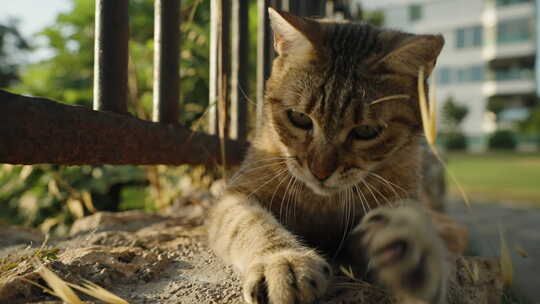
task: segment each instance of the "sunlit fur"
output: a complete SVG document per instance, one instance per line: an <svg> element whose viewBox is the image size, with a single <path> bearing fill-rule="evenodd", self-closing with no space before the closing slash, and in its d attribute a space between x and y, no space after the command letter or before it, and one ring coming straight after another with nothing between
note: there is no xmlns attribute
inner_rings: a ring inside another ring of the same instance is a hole
<svg viewBox="0 0 540 304"><path fill-rule="evenodd" d="M421 123L418 105L415 71L421 64L431 69L442 46L442 39L435 35L416 40L418 36L379 29L366 24L321 22L283 15L308 38L312 49L306 49L302 44L302 54L294 54L294 41L282 41L278 28L276 49L282 53L273 61L271 78L266 83L263 121L242 166L231 179L221 201L212 212L209 222L209 239L216 253L235 266L246 278L246 282L257 278L254 265L265 264L260 259L292 248L300 252L311 252L309 248L314 248L328 257L339 256L351 231L369 211L379 206L390 206L403 199L416 197L419 181ZM354 140L350 134L352 129L365 124L382 127L381 134L372 140ZM313 123L313 129L305 130L293 125L286 114L291 109L308 115ZM245 283L245 295L247 302L256 302L249 291L254 286ZM377 100L391 95L408 96L371 104ZM285 296L271 295L277 303L289 303ZM315 177L314 172L328 176L322 181ZM302 264L299 259L287 262L294 266ZM303 297L311 299L307 293ZM319 261L314 265L325 264Z"/></svg>

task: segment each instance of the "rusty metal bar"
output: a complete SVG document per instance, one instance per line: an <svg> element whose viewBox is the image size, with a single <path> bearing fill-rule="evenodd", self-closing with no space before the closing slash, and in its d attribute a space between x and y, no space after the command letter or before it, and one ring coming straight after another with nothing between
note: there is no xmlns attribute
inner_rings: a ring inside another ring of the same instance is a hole
<svg viewBox="0 0 540 304"><path fill-rule="evenodd" d="M230 116L229 137L232 139L245 140L247 135L247 127L248 123L247 110L247 105L248 83L247 79L248 69L248 61L247 63L249 45L248 14L249 2L244 0L232 0L231 7L231 25L230 29L231 33L231 52L230 57L231 61L230 96Z"/></svg>
<svg viewBox="0 0 540 304"><path fill-rule="evenodd" d="M192 131L179 125L165 125L135 118L130 115L99 111L94 111L88 107L68 105L46 99L12 94L0 89L0 163L21 164L37 164L46 163L64 165L98 165L107 164L122 165L126 164L145 165L166 164L170 165L189 164L203 164L209 166L214 166L219 163L223 163L218 151L223 151L219 137ZM240 164L248 143L228 140L226 147L223 147L227 165Z"/></svg>
<svg viewBox="0 0 540 304"><path fill-rule="evenodd" d="M154 78L153 101L153 121L170 124L176 124L178 120L180 89L179 60L180 30L180 0L155 0L154 15Z"/></svg>
<svg viewBox="0 0 540 304"><path fill-rule="evenodd" d="M128 0L96 0L96 6L94 72L94 101L93 108L96 110L102 110L123 113L127 113L127 95L128 91L127 84L128 54L129 23L128 8Z"/></svg>

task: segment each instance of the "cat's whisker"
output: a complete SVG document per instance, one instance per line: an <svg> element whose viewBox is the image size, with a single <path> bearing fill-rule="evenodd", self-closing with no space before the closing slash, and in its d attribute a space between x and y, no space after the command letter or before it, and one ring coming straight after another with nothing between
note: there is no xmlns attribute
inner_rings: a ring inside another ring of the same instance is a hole
<svg viewBox="0 0 540 304"><path fill-rule="evenodd" d="M270 178L274 177L285 171L288 168L283 168L279 170L274 172L275 171L267 172L269 171L260 173L262 174L257 174L257 176L250 177L249 179L245 179L240 182L238 180L233 183L235 184L228 184L228 186L240 186L244 184L248 184L248 185L256 181L259 182L265 182Z"/></svg>
<svg viewBox="0 0 540 304"><path fill-rule="evenodd" d="M378 177L396 188L401 191L402 191L406 196L408 192L402 187L398 185L387 179L386 179L379 175L373 172L370 173L374 175L377 177Z"/></svg>
<svg viewBox="0 0 540 304"><path fill-rule="evenodd" d="M344 228L342 240L342 244L344 243L346 239L347 233L349 230L349 228L352 224L352 220L353 216L352 213L353 199L352 187L348 187L347 190L347 219ZM341 244L340 247L342 246Z"/></svg>
<svg viewBox="0 0 540 304"><path fill-rule="evenodd" d="M301 183L301 182L298 178L294 177L295 180L292 187L290 198L287 203L287 222L292 216L294 221L294 211L296 203L295 202L296 195L298 188L299 183Z"/></svg>
<svg viewBox="0 0 540 304"><path fill-rule="evenodd" d="M295 219L296 217L297 204L299 200L300 199L302 198L303 189L303 185L304 185L300 179L297 187L297 191L294 200L294 204L293 215Z"/></svg>
<svg viewBox="0 0 540 304"><path fill-rule="evenodd" d="M363 181L362 179L362 183L365 187L370 193L373 198L374 199L376 204L377 204L377 207L381 206L380 202L377 197L376 197L374 193L364 179Z"/></svg>
<svg viewBox="0 0 540 304"><path fill-rule="evenodd" d="M250 166L248 166L244 168L238 172L237 173L246 173L254 171L259 169L281 164L285 164L287 162L283 160L275 160L271 163L264 164L256 167ZM234 174L236 175L238 174Z"/></svg>
<svg viewBox="0 0 540 304"><path fill-rule="evenodd" d="M293 176L294 181L291 187L290 194L286 203L285 212L285 216L287 224L288 223L290 218L293 214L294 202L295 194L296 192L298 179L297 178Z"/></svg>
<svg viewBox="0 0 540 304"><path fill-rule="evenodd" d="M249 97L242 86L240 84L239 88L246 101L247 101L253 105L256 106L257 104L256 102L249 98Z"/></svg>
<svg viewBox="0 0 540 304"><path fill-rule="evenodd" d="M364 201L362 199L359 194L360 193L360 189L359 189L358 185L355 184L354 187L356 191L356 194L360 201L364 214L364 215L367 214L368 210L365 205Z"/></svg>
<svg viewBox="0 0 540 304"><path fill-rule="evenodd" d="M339 191L338 198L339 202L342 204L341 209L343 210L342 217L342 223L343 231L342 236L335 253L336 257L338 255L342 247L345 242L347 234L348 229L349 231L350 211L350 206L351 202L349 198L350 191L350 187L349 187L344 190L340 192Z"/></svg>
<svg viewBox="0 0 540 304"><path fill-rule="evenodd" d="M396 190L396 187L405 193L405 196L407 196L407 192L402 188L384 178L376 173L370 172L369 174L374 177L379 181L383 183L383 185L385 185L393 192L397 199L402 200L403 200L403 196L399 194Z"/></svg>
<svg viewBox="0 0 540 304"><path fill-rule="evenodd" d="M240 177L244 174L265 168L271 167L274 166L278 166L282 164L286 164L286 160L280 160L274 159L276 160L272 160L272 163L269 163L253 168L253 166L247 166L243 168L242 168L237 172L234 174L229 183L229 185L233 185L238 179Z"/></svg>
<svg viewBox="0 0 540 304"><path fill-rule="evenodd" d="M371 210L370 205L367 199L363 193L358 185L355 185L358 192L361 197L363 202L365 202L367 208L367 212L369 212Z"/></svg>
<svg viewBox="0 0 540 304"><path fill-rule="evenodd" d="M369 191L370 191L375 200L377 204L377 206L382 206L381 202L378 200L374 192L372 191L374 190L376 191L378 195L384 199L388 205L393 206L393 205L392 201L387 198L384 194L375 187L372 188L367 180L363 180L362 182L363 182L368 190Z"/></svg>
<svg viewBox="0 0 540 304"><path fill-rule="evenodd" d="M283 222L284 218L283 217L283 209L285 200L289 195L289 191L288 191L291 185L291 184L295 179L294 175L290 175L290 178L286 188L284 192L280 206L279 216L280 222Z"/></svg>
<svg viewBox="0 0 540 304"><path fill-rule="evenodd" d="M267 181L258 187L249 194L247 196L248 198L255 193L261 188L263 187L274 180L275 179L286 173L288 170L289 169L285 168L280 171L272 178Z"/></svg>
<svg viewBox="0 0 540 304"><path fill-rule="evenodd" d="M285 176L285 177L281 179L274 191L271 197L271 199L269 203L269 208L271 211L272 207L273 201L276 194L280 188L282 184L286 179L287 176ZM291 175L287 175L289 176L290 179L291 177Z"/></svg>

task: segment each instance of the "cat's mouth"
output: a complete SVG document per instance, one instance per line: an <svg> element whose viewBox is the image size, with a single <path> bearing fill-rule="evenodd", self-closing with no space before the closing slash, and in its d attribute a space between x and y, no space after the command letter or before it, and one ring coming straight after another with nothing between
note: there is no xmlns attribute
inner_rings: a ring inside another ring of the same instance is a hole
<svg viewBox="0 0 540 304"><path fill-rule="evenodd" d="M329 185L328 182L334 178L333 176L324 181L320 181L312 176L307 172L302 163L298 157L293 157L294 162L287 162L288 166L289 172L299 180L301 181L310 189L317 195L324 196L331 196L341 191L341 187Z"/></svg>
<svg viewBox="0 0 540 304"><path fill-rule="evenodd" d="M320 183L313 185L309 183L306 183L311 190L316 194L322 196L331 196L341 191L341 187L334 187L325 185L322 183Z"/></svg>
<svg viewBox="0 0 540 304"><path fill-rule="evenodd" d="M344 179L339 168L329 177L325 180L321 181L314 177L306 167L296 158L296 162L289 162L288 165L289 172L299 180L303 182L314 194L327 197L336 195L353 186L361 182L367 175L367 170L362 170L358 168L354 173L348 171Z"/></svg>

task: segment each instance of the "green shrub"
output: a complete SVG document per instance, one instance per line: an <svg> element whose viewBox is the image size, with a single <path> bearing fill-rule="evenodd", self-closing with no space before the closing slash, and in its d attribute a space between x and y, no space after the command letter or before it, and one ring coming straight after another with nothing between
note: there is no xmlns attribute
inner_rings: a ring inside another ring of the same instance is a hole
<svg viewBox="0 0 540 304"><path fill-rule="evenodd" d="M455 151L460 150L466 150L467 148L467 140L464 134L459 132L454 132L456 133L451 133L446 136L445 149Z"/></svg>
<svg viewBox="0 0 540 304"><path fill-rule="evenodd" d="M516 140L514 132L507 130L500 130L495 132L494 132L489 139L489 148L492 149L499 149L512 150L516 148L517 144L517 140Z"/></svg>

